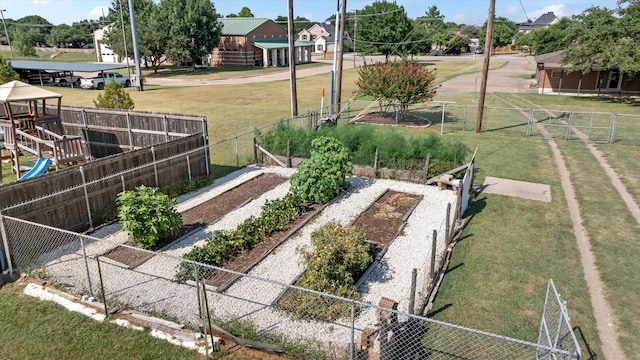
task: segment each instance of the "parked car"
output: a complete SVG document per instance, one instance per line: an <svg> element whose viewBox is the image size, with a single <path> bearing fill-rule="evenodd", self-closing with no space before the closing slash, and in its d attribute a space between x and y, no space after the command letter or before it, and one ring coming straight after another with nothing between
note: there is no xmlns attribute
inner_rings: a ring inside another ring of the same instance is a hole
<svg viewBox="0 0 640 360"><path fill-rule="evenodd" d="M53 80L53 85L58 86L71 86L72 82L74 87L79 87L81 82L82 77L74 75L62 73L57 73L53 75L54 82Z"/></svg>
<svg viewBox="0 0 640 360"><path fill-rule="evenodd" d="M123 75L118 73L108 73L100 72L97 77L89 78L83 78L80 83L80 87L84 89L94 89L103 90L106 84L112 80L117 84L127 87L131 86L131 81L128 76Z"/></svg>
<svg viewBox="0 0 640 360"><path fill-rule="evenodd" d="M475 50L475 54L483 54L484 52L484 48L480 47L477 47Z"/></svg>

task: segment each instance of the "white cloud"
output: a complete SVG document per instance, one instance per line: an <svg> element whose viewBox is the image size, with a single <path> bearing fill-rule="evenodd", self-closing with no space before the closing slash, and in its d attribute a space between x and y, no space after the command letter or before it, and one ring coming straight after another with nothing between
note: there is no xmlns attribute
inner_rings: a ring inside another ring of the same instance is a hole
<svg viewBox="0 0 640 360"><path fill-rule="evenodd" d="M50 2L50 0L34 0L34 3L37 5L48 5Z"/></svg>
<svg viewBox="0 0 640 360"><path fill-rule="evenodd" d="M99 6L95 8L88 12L87 17L90 19L96 19L100 18L104 13L105 17L109 12L109 7L105 6Z"/></svg>

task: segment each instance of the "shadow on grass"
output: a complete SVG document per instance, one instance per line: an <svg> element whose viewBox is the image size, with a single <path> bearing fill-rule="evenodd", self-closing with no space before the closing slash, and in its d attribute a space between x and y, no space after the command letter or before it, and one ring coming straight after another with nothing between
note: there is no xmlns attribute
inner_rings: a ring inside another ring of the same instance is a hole
<svg viewBox="0 0 640 360"><path fill-rule="evenodd" d="M210 172L212 177L216 179L222 177L223 177L240 169L241 169L241 167L228 165L220 165L212 164L210 168Z"/></svg>
<svg viewBox="0 0 640 360"><path fill-rule="evenodd" d="M502 127L495 128L487 130L482 130L482 133L493 132L507 129L525 126L527 125L526 121L525 123L516 124Z"/></svg>
<svg viewBox="0 0 640 360"><path fill-rule="evenodd" d="M444 311L453 306L453 304L452 303L448 303L444 305L437 309L432 310L428 312L426 317L431 318L440 313Z"/></svg>
<svg viewBox="0 0 640 360"><path fill-rule="evenodd" d="M473 217L477 214L481 212L486 206L486 197L480 199L476 199L471 205L465 212L463 218L467 219L467 223L473 220Z"/></svg>
<svg viewBox="0 0 640 360"><path fill-rule="evenodd" d="M594 360L598 359L598 356L589 345L589 343L585 337L580 326L574 326L573 330L577 337L578 343L581 345L582 355L581 359L588 360Z"/></svg>

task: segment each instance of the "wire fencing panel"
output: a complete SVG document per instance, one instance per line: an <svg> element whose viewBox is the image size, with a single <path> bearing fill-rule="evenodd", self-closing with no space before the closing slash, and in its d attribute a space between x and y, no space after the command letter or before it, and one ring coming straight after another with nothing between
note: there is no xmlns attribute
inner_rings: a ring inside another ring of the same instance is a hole
<svg viewBox="0 0 640 360"><path fill-rule="evenodd" d="M633 145L640 145L640 115L622 114L615 114L613 122L614 123L613 128L611 142L616 144Z"/></svg>
<svg viewBox="0 0 640 360"><path fill-rule="evenodd" d="M427 357L437 359L527 359L540 358L569 359L576 351L566 330L571 328L564 304L548 299L544 316L546 323L560 325L559 329L546 326L555 341L536 344L454 325L398 311L393 301L382 299L378 305L343 298L294 286L280 278L266 279L185 260L180 257L195 240L188 237L156 253L127 245L127 236L114 225L99 230L90 236L65 231L1 215L3 242L7 243L13 268L30 272L79 295L92 295L105 303L108 312L114 309L135 309L194 327L207 326L202 305L207 304L212 323L232 331L242 330L255 339L291 349L296 348L309 358L363 359L421 359ZM176 276L179 270L184 276L179 282ZM203 284L207 291L199 291Z"/></svg>
<svg viewBox="0 0 640 360"><path fill-rule="evenodd" d="M536 359L558 358L559 359L581 359L581 350L572 328L569 316L566 307L566 302L562 300L551 278L548 283L544 309L541 322L538 343L541 347L537 352ZM560 357L554 356L554 353L549 351L548 348L561 350L567 352L567 356Z"/></svg>

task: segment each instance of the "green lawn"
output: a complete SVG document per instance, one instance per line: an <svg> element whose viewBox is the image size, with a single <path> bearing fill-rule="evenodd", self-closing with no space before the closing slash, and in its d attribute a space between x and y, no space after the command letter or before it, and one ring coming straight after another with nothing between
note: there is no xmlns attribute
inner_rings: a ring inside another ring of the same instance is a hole
<svg viewBox="0 0 640 360"><path fill-rule="evenodd" d="M69 311L52 301L42 301L20 294L22 286L10 284L0 288L0 345L0 358L9 360L14 359L178 359L190 359L203 358L195 352L172 345L165 341L154 338L142 331L137 331L106 322L99 323L84 315Z"/></svg>

